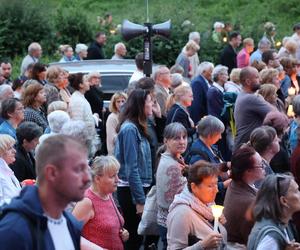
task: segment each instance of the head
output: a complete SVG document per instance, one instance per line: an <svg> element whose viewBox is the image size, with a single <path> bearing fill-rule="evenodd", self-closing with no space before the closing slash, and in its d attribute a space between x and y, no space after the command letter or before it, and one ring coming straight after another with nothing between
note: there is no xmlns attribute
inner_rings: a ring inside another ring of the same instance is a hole
<svg viewBox="0 0 300 250"><path fill-rule="evenodd" d="M246 50L248 54L252 53L254 49L254 40L251 38L245 38L243 41L243 46Z"/></svg>
<svg viewBox="0 0 300 250"><path fill-rule="evenodd" d="M31 75L32 79L39 80L37 81L42 81L46 79L47 66L44 64L38 62L34 64L32 70Z"/></svg>
<svg viewBox="0 0 300 250"><path fill-rule="evenodd" d="M189 40L193 40L197 45L201 45L200 44L201 37L200 39L200 33L196 31L192 32L190 32L189 35Z"/></svg>
<svg viewBox="0 0 300 250"><path fill-rule="evenodd" d="M1 102L7 99L12 98L14 97L14 93L12 87L6 84L2 84L4 85L0 85L0 102Z"/></svg>
<svg viewBox="0 0 300 250"><path fill-rule="evenodd" d="M0 134L0 158L2 158L8 165L14 162L15 162L15 157L16 151L14 148L14 146L16 142L14 138L9 135L5 134Z"/></svg>
<svg viewBox="0 0 300 250"><path fill-rule="evenodd" d="M57 66L49 66L46 72L46 78L48 82L55 84L53 85L58 85L63 79L63 69L61 67Z"/></svg>
<svg viewBox="0 0 300 250"><path fill-rule="evenodd" d="M181 74L177 73L173 73L172 75L171 73L171 81L172 79L171 87L173 90L179 86L183 83L183 76Z"/></svg>
<svg viewBox="0 0 300 250"><path fill-rule="evenodd" d="M280 63L282 66L284 70L288 76L291 76L297 72L297 60L291 58L285 57L283 57L280 61Z"/></svg>
<svg viewBox="0 0 300 250"><path fill-rule="evenodd" d="M109 156L104 156L96 157L94 160L91 168L92 182L94 189L101 192L101 194L111 194L117 190L118 178L118 173L120 168L120 164L114 156L111 156L107 155Z"/></svg>
<svg viewBox="0 0 300 250"><path fill-rule="evenodd" d="M135 87L137 89L142 89L150 91L151 95L153 96L155 91L155 80L154 82L153 78L149 77L142 77L144 78L139 79Z"/></svg>
<svg viewBox="0 0 300 250"><path fill-rule="evenodd" d="M172 74L177 73L181 75L183 75L184 71L183 67L178 64L173 65L170 69L170 73Z"/></svg>
<svg viewBox="0 0 300 250"><path fill-rule="evenodd" d="M199 200L205 204L212 203L215 199L218 189L217 182L218 184L218 176L219 172L217 167L207 162L203 161L199 161L189 167L187 182L187 186L189 191L195 195Z"/></svg>
<svg viewBox="0 0 300 250"><path fill-rule="evenodd" d="M44 140L39 147L36 154L36 169L39 186L39 188L43 188L52 193L54 197L67 205L68 203L80 201L83 197L86 189L90 183L90 178L87 155L87 149L80 143L77 140L65 135L55 135Z"/></svg>
<svg viewBox="0 0 300 250"><path fill-rule="evenodd" d="M123 92L116 92L112 97L110 101L109 110L110 112L115 113L120 113L121 109L121 108L126 102L127 98L127 94Z"/></svg>
<svg viewBox="0 0 300 250"><path fill-rule="evenodd" d="M259 94L262 95L265 100L266 101L273 105L276 105L277 97L277 89L275 85L271 84L263 84L258 91Z"/></svg>
<svg viewBox="0 0 300 250"><path fill-rule="evenodd" d="M251 93L255 93L260 87L260 81L259 74L256 68L252 67L246 67L242 69L240 73L240 80L244 90L247 92Z"/></svg>
<svg viewBox="0 0 300 250"><path fill-rule="evenodd" d="M89 82L90 86L101 86L101 76L99 72L93 71L95 72L90 72L89 74L85 75L87 81Z"/></svg>
<svg viewBox="0 0 300 250"><path fill-rule="evenodd" d="M262 156L263 156L268 153L269 154L273 155L273 156L279 152L280 148L279 144L279 140L277 136L276 131L273 127L267 126L262 126L253 130L250 136L250 143L253 148Z"/></svg>
<svg viewBox="0 0 300 250"><path fill-rule="evenodd" d="M270 50L271 46L271 42L265 37L264 37L259 41L258 45L258 49L262 52L269 50Z"/></svg>
<svg viewBox="0 0 300 250"><path fill-rule="evenodd" d="M182 106L187 107L191 106L193 99L193 93L191 87L188 85L181 85L174 89L174 91L173 95L175 102L179 102Z"/></svg>
<svg viewBox="0 0 300 250"><path fill-rule="evenodd" d="M228 67L222 65L218 65L213 69L212 76L213 81L217 82L218 83L222 86L227 82L228 78Z"/></svg>
<svg viewBox="0 0 300 250"><path fill-rule="evenodd" d="M10 62L5 60L0 63L0 64L2 75L5 79L9 79L11 76L12 70L12 66Z"/></svg>
<svg viewBox="0 0 300 250"><path fill-rule="evenodd" d="M163 87L168 88L171 86L171 77L170 70L165 66L159 66L154 73L153 79L154 78L156 84L162 85Z"/></svg>
<svg viewBox="0 0 300 250"><path fill-rule="evenodd" d="M233 48L238 48L240 45L242 41L242 38L239 32L233 31L235 32L230 33L229 36L229 42Z"/></svg>
<svg viewBox="0 0 300 250"><path fill-rule="evenodd" d="M18 99L14 98L10 98L5 100L1 103L1 116L3 119L12 121L15 125L17 125L23 121L24 117L24 109L23 105Z"/></svg>
<svg viewBox="0 0 300 250"><path fill-rule="evenodd" d="M40 58L42 54L42 48L40 44L35 42L31 43L28 47L28 54L36 58Z"/></svg>
<svg viewBox="0 0 300 250"><path fill-rule="evenodd" d="M210 62L205 61L205 62L200 63L200 64L197 69L198 73L198 75L202 75L206 80L211 81L212 79L212 74L214 67L214 65Z"/></svg>
<svg viewBox="0 0 300 250"><path fill-rule="evenodd" d="M230 74L230 80L235 83L238 84L240 84L240 75L241 69L239 68L236 68L232 69L232 70Z"/></svg>
<svg viewBox="0 0 300 250"><path fill-rule="evenodd" d="M70 117L67 112L59 110L58 110L51 112L47 117L47 118L51 132L55 133L59 133L64 124L70 121Z"/></svg>
<svg viewBox="0 0 300 250"><path fill-rule="evenodd" d="M278 138L280 138L280 140L288 128L290 123L288 117L284 113L277 111L270 111L266 116L263 122L263 125L269 126L274 128L276 131Z"/></svg>
<svg viewBox="0 0 300 250"><path fill-rule="evenodd" d="M184 153L186 151L187 145L187 132L185 128L181 123L175 122L167 125L164 130L164 144L166 145L167 151L173 155L173 156L177 157Z"/></svg>
<svg viewBox="0 0 300 250"><path fill-rule="evenodd" d="M26 151L27 152L31 151L35 149L39 141L39 137L43 134L42 128L37 125L36 123L32 122L24 122L20 124L16 130L16 134L18 143L23 147Z"/></svg>
<svg viewBox="0 0 300 250"><path fill-rule="evenodd" d="M261 70L262 72L262 70L267 68L267 65L262 61L260 61L254 60L251 65L253 67L257 69L259 73Z"/></svg>
<svg viewBox="0 0 300 250"><path fill-rule="evenodd" d="M144 54L142 53L138 53L135 57L135 63L138 70L143 71L144 65Z"/></svg>
<svg viewBox="0 0 300 250"><path fill-rule="evenodd" d="M186 51L186 55L189 57L190 57L197 53L200 48L198 44L194 41L193 40L189 40L185 46Z"/></svg>
<svg viewBox="0 0 300 250"><path fill-rule="evenodd" d="M266 67L272 68L276 68L280 66L280 64L278 56L276 51L274 50L267 50L262 53L262 61L268 66Z"/></svg>
<svg viewBox="0 0 300 250"><path fill-rule="evenodd" d="M215 22L213 26L215 31L217 32L221 32L224 27L224 24L221 22L217 22L219 21Z"/></svg>
<svg viewBox="0 0 300 250"><path fill-rule="evenodd" d="M68 58L72 58L74 53L73 50L72 46L68 45L65 45L63 49L63 55Z"/></svg>
<svg viewBox="0 0 300 250"><path fill-rule="evenodd" d="M293 55L295 54L298 46L296 41L293 39L288 39L284 45L284 46L289 53Z"/></svg>
<svg viewBox="0 0 300 250"><path fill-rule="evenodd" d="M81 92L84 93L90 89L90 87L89 82L85 81L83 81L83 73L74 73L76 74L71 74L68 79L70 83L70 86L76 90Z"/></svg>
<svg viewBox="0 0 300 250"><path fill-rule="evenodd" d="M253 147L246 145L245 145L236 150L233 154L231 160L231 176L233 180L233 181L240 182L244 182L248 184L252 184L256 181L263 179L265 177L265 173L263 165L261 156L257 153Z"/></svg>
<svg viewBox="0 0 300 250"><path fill-rule="evenodd" d="M95 37L96 42L100 45L105 45L106 43L106 38L107 40L106 35L104 32L98 32Z"/></svg>
<svg viewBox="0 0 300 250"><path fill-rule="evenodd" d="M260 221L265 218L266 219L271 219L276 222L281 223L286 223L292 216L295 212L300 211L300 194L297 183L295 181L293 175L283 174L273 174L267 176L257 194L256 199L254 204L253 213L256 221Z"/></svg>
<svg viewBox="0 0 300 250"><path fill-rule="evenodd" d="M201 139L205 140L208 145L212 145L214 144L221 139L221 134L225 131L225 127L221 120L220 120L214 116L210 115L203 117L199 122L197 126L197 131Z"/></svg>
<svg viewBox="0 0 300 250"><path fill-rule="evenodd" d="M264 27L266 34L272 37L274 37L276 33L276 26L271 22L266 22L264 25Z"/></svg>
<svg viewBox="0 0 300 250"><path fill-rule="evenodd" d="M114 52L115 54L121 56L119 57L123 57L125 56L127 52L125 44L121 42L120 42L116 44L115 44L114 48Z"/></svg>
<svg viewBox="0 0 300 250"><path fill-rule="evenodd" d="M293 105L293 112L294 112L296 117L300 117L300 95L298 95L294 97L292 105Z"/></svg>
<svg viewBox="0 0 300 250"><path fill-rule="evenodd" d="M13 82L12 87L13 91L19 91L23 92L24 88L23 90L23 85L24 81L19 78L16 78Z"/></svg>
<svg viewBox="0 0 300 250"><path fill-rule="evenodd" d="M266 68L268 69L263 69L260 73L261 84L271 84L275 86L278 90L280 88L280 84L279 73L277 69L271 68Z"/></svg>
<svg viewBox="0 0 300 250"><path fill-rule="evenodd" d="M67 103L63 101L53 101L55 102L51 102L48 106L48 110L47 111L48 115L54 111L59 110L66 112L67 112L68 108Z"/></svg>
<svg viewBox="0 0 300 250"><path fill-rule="evenodd" d="M78 44L76 44L75 50L76 54L81 58L79 59L83 59L87 57L87 51L88 47L84 44L80 43Z"/></svg>
<svg viewBox="0 0 300 250"><path fill-rule="evenodd" d="M24 107L35 107L33 106L39 107L46 102L46 97L44 89L42 85L36 81L33 80L25 89L23 93L22 100Z"/></svg>
<svg viewBox="0 0 300 250"><path fill-rule="evenodd" d="M298 23L293 26L293 30L299 37L300 35L300 23Z"/></svg>

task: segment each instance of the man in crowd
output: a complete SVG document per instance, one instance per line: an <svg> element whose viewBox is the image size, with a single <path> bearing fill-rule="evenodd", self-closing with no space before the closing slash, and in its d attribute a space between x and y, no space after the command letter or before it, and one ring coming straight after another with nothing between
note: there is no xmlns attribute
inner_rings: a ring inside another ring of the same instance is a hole
<svg viewBox="0 0 300 250"><path fill-rule="evenodd" d="M200 119L206 115L207 115L207 92L211 85L212 81L212 73L214 66L212 63L208 62L202 62L198 67L198 77L194 78L191 84L192 89L193 93L193 99L192 104L189 108L189 110L191 117L195 124L197 124Z"/></svg>
<svg viewBox="0 0 300 250"><path fill-rule="evenodd" d="M252 67L246 67L241 70L240 77L240 81L243 87L242 91L238 96L235 105L234 116L236 124L237 132L235 139L234 146L234 151L241 146L241 144L248 142L251 132L256 128L262 125L264 119L267 114L268 113L273 110L272 106L264 100L262 96L256 94L256 91L260 88L259 75L258 71Z"/></svg>
<svg viewBox="0 0 300 250"><path fill-rule="evenodd" d="M103 50L103 46L106 44L106 34L103 32L98 32L95 37L95 41L92 43L88 49L88 51L87 60L104 59L105 59L105 54Z"/></svg>
<svg viewBox="0 0 300 250"><path fill-rule="evenodd" d="M230 73L233 68L237 68L237 54L236 49L240 46L241 42L241 36L239 32L232 32L229 36L229 42L227 46L224 49L221 54L221 64L228 67L228 73Z"/></svg>
<svg viewBox="0 0 300 250"><path fill-rule="evenodd" d="M136 82L140 79L144 77L143 68L144 70L144 54L142 53L138 53L135 58L136 69L133 73L129 81L129 83L128 87L130 88L134 88L135 87L131 86L134 82Z"/></svg>
<svg viewBox="0 0 300 250"><path fill-rule="evenodd" d="M252 38L245 38L243 41L243 49L238 53L237 58L237 67L239 68L243 68L249 66L250 66L250 55L253 51L254 47L254 42Z"/></svg>
<svg viewBox="0 0 300 250"><path fill-rule="evenodd" d="M280 65L279 59L276 51L271 49L272 50L267 50L262 53L262 61L266 64L268 68L275 68L275 69L279 67Z"/></svg>
<svg viewBox="0 0 300 250"><path fill-rule="evenodd" d="M269 50L271 46L271 42L266 38L265 37L261 39L258 44L258 49L251 54L250 59L250 64L252 64L255 60L259 62L262 61L262 53L265 51Z"/></svg>
<svg viewBox="0 0 300 250"><path fill-rule="evenodd" d="M11 77L12 70L12 66L10 62L6 60L2 60L2 62L0 64L2 75L3 79L4 77L4 82L3 80L2 84L7 84L11 86L12 85L12 81L10 77Z"/></svg>
<svg viewBox="0 0 300 250"><path fill-rule="evenodd" d="M19 75L24 75L25 72L29 64L35 63L38 62L42 54L42 48L40 44L36 42L32 42L28 47L28 55L26 55L22 61L20 72L21 74Z"/></svg>
<svg viewBox="0 0 300 250"><path fill-rule="evenodd" d="M10 204L4 207L0 224L0 244L2 250L15 249L80 249L80 242L81 224L70 214L64 211L67 205L71 202L76 202L82 199L85 191L90 183L90 176L88 168L87 149L76 141L76 140L64 135L57 135L48 138L40 145L36 157L36 168L38 179L38 185L24 188L21 192L20 196L12 200Z"/></svg>
<svg viewBox="0 0 300 250"><path fill-rule="evenodd" d="M124 59L125 56L127 52L125 44L121 42L120 42L116 44L115 43L114 50L114 54L111 59L114 60L120 60Z"/></svg>

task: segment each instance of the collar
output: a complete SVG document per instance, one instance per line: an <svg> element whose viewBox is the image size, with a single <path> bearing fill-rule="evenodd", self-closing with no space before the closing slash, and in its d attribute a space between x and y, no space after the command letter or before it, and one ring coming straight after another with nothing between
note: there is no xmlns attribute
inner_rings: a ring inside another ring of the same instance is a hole
<svg viewBox="0 0 300 250"><path fill-rule="evenodd" d="M213 82L215 83L211 84L223 93L224 92L224 88L219 84L217 82Z"/></svg>

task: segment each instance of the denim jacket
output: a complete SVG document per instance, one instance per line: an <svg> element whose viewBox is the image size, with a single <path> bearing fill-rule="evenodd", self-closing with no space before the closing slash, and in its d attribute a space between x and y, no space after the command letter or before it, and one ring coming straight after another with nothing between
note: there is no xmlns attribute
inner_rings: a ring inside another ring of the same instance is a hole
<svg viewBox="0 0 300 250"><path fill-rule="evenodd" d="M119 172L119 178L123 181L128 182L131 192L132 199L134 204L145 204L145 196L143 188L143 184L147 184L150 185L152 181L152 176L151 155L150 146L148 141L145 137L141 135L137 127L133 123L129 121L125 121L122 125L119 133L117 137L115 148L115 155L119 162L121 166Z"/></svg>

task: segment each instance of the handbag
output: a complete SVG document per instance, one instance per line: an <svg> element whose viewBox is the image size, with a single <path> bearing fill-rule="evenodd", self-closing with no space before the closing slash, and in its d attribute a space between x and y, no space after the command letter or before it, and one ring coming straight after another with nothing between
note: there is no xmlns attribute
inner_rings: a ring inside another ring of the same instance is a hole
<svg viewBox="0 0 300 250"><path fill-rule="evenodd" d="M138 226L138 230L137 230L139 235L159 235L159 230L157 222L157 214L158 210L157 205L156 186L154 184L150 190L146 197L145 206L144 204L144 209L141 220Z"/></svg>

